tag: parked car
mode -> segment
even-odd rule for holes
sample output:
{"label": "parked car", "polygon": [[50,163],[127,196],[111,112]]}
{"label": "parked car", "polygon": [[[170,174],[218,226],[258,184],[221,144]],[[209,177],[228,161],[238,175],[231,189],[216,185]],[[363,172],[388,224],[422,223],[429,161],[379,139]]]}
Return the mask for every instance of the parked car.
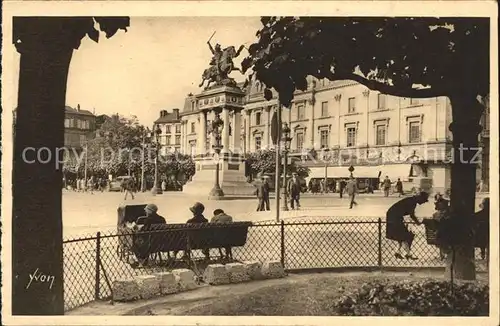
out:
{"label": "parked car", "polygon": [[124,182],[132,178],[131,176],[120,176],[110,182],[109,183],[108,187],[108,191],[120,191],[122,190],[122,186]]}

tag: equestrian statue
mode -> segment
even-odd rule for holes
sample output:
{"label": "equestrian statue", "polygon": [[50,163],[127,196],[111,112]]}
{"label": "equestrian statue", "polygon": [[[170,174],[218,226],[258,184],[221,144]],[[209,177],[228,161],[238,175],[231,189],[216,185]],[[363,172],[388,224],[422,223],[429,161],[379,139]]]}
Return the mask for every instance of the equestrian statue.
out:
{"label": "equestrian statue", "polygon": [[217,86],[236,86],[236,81],[228,76],[233,71],[242,71],[234,65],[233,59],[239,56],[245,45],[241,45],[237,51],[233,45],[223,49],[222,50],[220,44],[216,44],[214,49],[211,44],[210,41],[215,32],[207,42],[207,43],[212,54],[212,58],[209,64],[209,68],[205,69],[202,75],[202,80],[198,87],[202,87],[207,80],[208,82],[205,89],[208,89],[213,82]]}

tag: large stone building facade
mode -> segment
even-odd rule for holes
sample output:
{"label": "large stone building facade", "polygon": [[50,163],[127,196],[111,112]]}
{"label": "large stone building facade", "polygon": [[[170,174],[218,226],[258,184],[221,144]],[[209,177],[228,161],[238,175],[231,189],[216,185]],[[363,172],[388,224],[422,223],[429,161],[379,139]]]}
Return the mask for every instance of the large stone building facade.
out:
{"label": "large stone building facade", "polygon": [[[422,99],[402,98],[381,94],[355,82],[319,80],[309,77],[308,89],[296,93],[290,108],[284,108],[282,112],[282,121],[290,126],[292,139],[290,151],[290,155],[302,159],[302,163],[310,168],[310,178],[340,178],[349,176],[347,168],[352,165],[355,169],[354,175],[360,178],[378,178],[387,175],[393,180],[400,178],[406,183],[420,177],[432,178],[434,191],[443,191],[450,187],[450,167],[449,163],[453,156],[449,126],[452,120],[450,101],[445,97]],[[232,123],[231,128],[240,128],[240,140],[229,137],[234,152],[246,153],[272,147],[271,132],[271,122],[277,108],[277,95],[270,101],[264,100],[264,88],[258,81],[248,87],[241,118],[228,117]],[[207,116],[204,123],[200,117],[201,107],[196,95],[190,94],[186,99],[181,118],[181,152],[195,155],[201,151],[209,151],[212,146],[208,128],[213,117]],[[200,132],[206,135],[200,138]],[[199,144],[202,138],[205,144]]]}

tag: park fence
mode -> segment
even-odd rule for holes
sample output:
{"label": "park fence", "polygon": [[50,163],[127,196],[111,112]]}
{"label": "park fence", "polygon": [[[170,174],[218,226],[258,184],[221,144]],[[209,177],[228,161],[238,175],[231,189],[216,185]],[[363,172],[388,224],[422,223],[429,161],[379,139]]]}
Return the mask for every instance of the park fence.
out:
{"label": "park fence", "polygon": [[[231,248],[233,260],[240,261],[281,261],[285,269],[289,271],[332,269],[351,269],[360,268],[365,269],[403,267],[409,268],[430,267],[444,267],[438,247],[427,244],[424,228],[410,223],[409,228],[416,234],[411,253],[419,260],[397,259],[394,255],[398,244],[385,238],[385,223],[381,219],[364,221],[322,217],[322,220],[310,221],[299,220],[254,223],[249,227],[245,246]],[[70,310],[96,300],[106,300],[111,298],[112,285],[115,280],[179,268],[183,266],[172,265],[165,255],[160,255],[160,263],[146,264],[139,269],[133,260],[137,255],[128,255],[131,247],[129,235],[115,232],[107,234],[99,232],[94,236],[64,240],[64,281],[65,311]],[[479,253],[476,252],[476,267],[483,271],[487,268],[479,259]],[[192,250],[193,258],[204,257],[199,250]],[[210,256],[219,256],[218,249],[211,249]],[[169,230],[164,230],[165,238],[169,238]]]}

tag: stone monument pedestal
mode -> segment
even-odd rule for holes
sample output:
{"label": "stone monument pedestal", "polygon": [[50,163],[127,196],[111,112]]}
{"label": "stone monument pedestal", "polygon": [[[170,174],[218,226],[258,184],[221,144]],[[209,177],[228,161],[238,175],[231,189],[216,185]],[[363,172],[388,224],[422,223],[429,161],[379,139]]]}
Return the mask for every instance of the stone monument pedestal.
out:
{"label": "stone monument pedestal", "polygon": [[[253,195],[256,188],[251,184],[247,182],[245,174],[245,163],[244,159],[236,155],[230,154],[221,154],[219,161],[219,184],[224,193],[224,196],[249,196]],[[195,158],[196,170],[191,182],[188,182],[183,188],[183,192],[187,194],[200,195],[209,195],[215,183],[216,164],[216,159],[208,156]],[[223,198],[212,198],[214,199],[224,199]]]}

